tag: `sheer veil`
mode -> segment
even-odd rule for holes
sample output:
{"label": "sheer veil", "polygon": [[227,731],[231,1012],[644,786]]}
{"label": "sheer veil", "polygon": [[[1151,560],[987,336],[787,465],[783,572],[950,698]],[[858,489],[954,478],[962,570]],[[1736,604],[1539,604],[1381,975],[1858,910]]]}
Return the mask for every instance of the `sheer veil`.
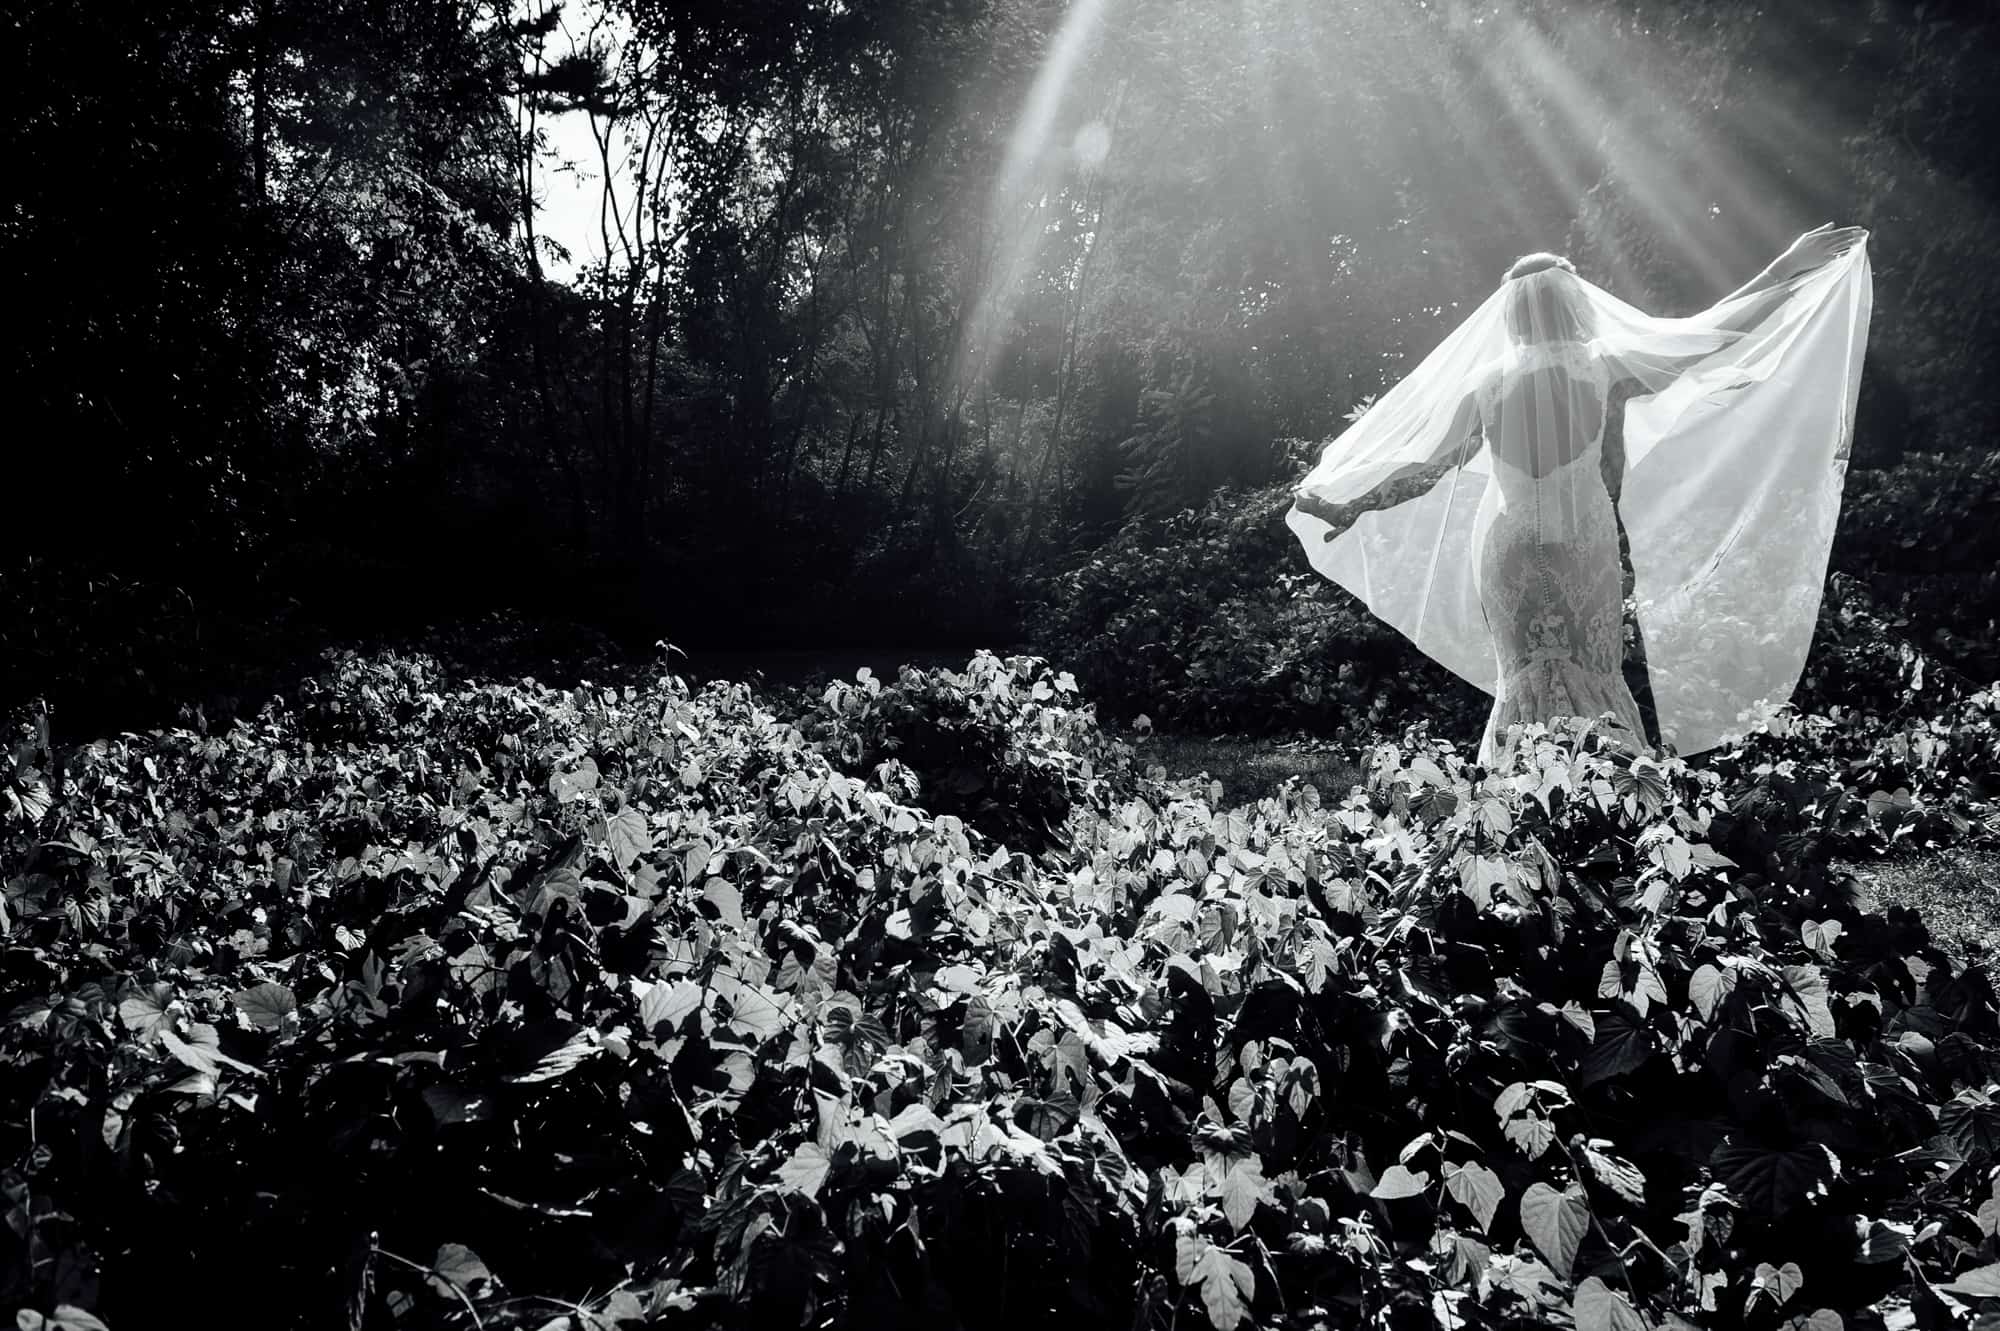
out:
{"label": "sheer veil", "polygon": [[[1618,507],[1629,540],[1634,605],[1663,742],[1685,755],[1705,751],[1739,731],[1753,704],[1785,701],[1797,684],[1813,634],[1844,478],[1873,291],[1865,245],[1785,284],[1783,298],[1739,297],[1686,318],[1653,318],[1566,270],[1548,269],[1505,283],[1327,449],[1298,489],[1311,508],[1352,504],[1397,476],[1439,473],[1415,498],[1364,513],[1343,530],[1299,506],[1287,518],[1316,570],[1348,590],[1435,660],[1489,693],[1495,692],[1495,650],[1475,584],[1478,528],[1489,489],[1529,481],[1538,502],[1561,506],[1598,478],[1582,462],[1624,384],[1624,477]],[[1516,470],[1496,481],[1495,466]]]}

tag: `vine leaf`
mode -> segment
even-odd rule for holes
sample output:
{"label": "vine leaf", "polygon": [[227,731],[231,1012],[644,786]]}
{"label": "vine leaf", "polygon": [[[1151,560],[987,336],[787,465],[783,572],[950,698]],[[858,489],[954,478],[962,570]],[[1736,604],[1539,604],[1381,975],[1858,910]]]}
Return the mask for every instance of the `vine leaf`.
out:
{"label": "vine leaf", "polygon": [[1938,1284],[1936,1288],[1961,1298],[1974,1299],[2000,1297],[2000,1263],[1993,1263],[1967,1271],[1951,1281]]}
{"label": "vine leaf", "polygon": [[1251,1221],[1259,1202],[1271,1197],[1271,1189],[1264,1177],[1260,1160],[1255,1155],[1238,1158],[1230,1167],[1222,1183],[1222,1208],[1233,1229],[1240,1231]]}
{"label": "vine leaf", "polygon": [[1804,1314],[1790,1319],[1785,1325],[1787,1331],[1844,1331],[1845,1323],[1839,1313],[1827,1308],[1820,1308],[1809,1314]]}
{"label": "vine leaf", "polygon": [[1709,1162],[1715,1175],[1749,1210],[1770,1218],[1782,1215],[1795,1206],[1825,1194],[1828,1185],[1839,1173],[1839,1161],[1824,1147],[1813,1142],[1791,1148],[1767,1147],[1730,1138],[1717,1147]]}
{"label": "vine leaf", "polygon": [[1193,1231],[1190,1226],[1181,1230],[1176,1242],[1176,1275],[1182,1285],[1197,1285],[1211,1322],[1220,1331],[1233,1331],[1248,1317],[1248,1303],[1254,1292],[1254,1277],[1249,1265]]}
{"label": "vine leaf", "polygon": [[121,1021],[142,1043],[162,1028],[167,1020],[167,1012],[153,995],[142,993],[127,997],[119,1005],[118,1011]]}
{"label": "vine leaf", "polygon": [[559,804],[571,802],[596,789],[600,780],[600,772],[593,758],[584,757],[573,772],[556,772],[549,777],[548,788]]}
{"label": "vine leaf", "polygon": [[1651,1033],[1621,1013],[1614,1011],[1603,1016],[1597,1023],[1596,1039],[1578,1067],[1578,1083],[1584,1087],[1636,1069],[1653,1055],[1655,1048]]}
{"label": "vine leaf", "polygon": [[1606,1142],[1591,1142],[1572,1139],[1578,1153],[1597,1181],[1624,1201],[1635,1206],[1643,1202],[1645,1182],[1644,1174],[1633,1163],[1597,1148],[1610,1145]]}
{"label": "vine leaf", "polygon": [[1503,1131],[1506,1138],[1530,1159],[1539,1158],[1553,1143],[1556,1134],[1551,1120],[1532,1111],[1508,1122]]}
{"label": "vine leaf", "polygon": [[1579,1284],[1573,1302],[1573,1310],[1577,1331],[1651,1331],[1646,1321],[1623,1295],[1610,1289],[1600,1278],[1592,1275]]}
{"label": "vine leaf", "polygon": [[448,1243],[440,1247],[432,1264],[433,1274],[427,1278],[427,1284],[440,1296],[456,1300],[462,1296],[476,1297],[484,1292],[484,1287],[496,1280],[486,1264],[470,1249],[460,1244]]}
{"label": "vine leaf", "polygon": [[1982,1090],[1967,1088],[1956,1095],[1952,1102],[1939,1108],[1938,1122],[1944,1132],[1973,1165],[1980,1165],[2000,1154],[2000,1103]]}
{"label": "vine leaf", "polygon": [[636,809],[628,808],[605,821],[605,840],[620,870],[629,872],[636,861],[653,850],[653,844],[645,816]]}
{"label": "vine leaf", "polygon": [[1546,1183],[1538,1182],[1529,1187],[1520,1200],[1520,1215],[1523,1228],[1537,1250],[1561,1279],[1568,1280],[1589,1220],[1589,1206],[1581,1193],[1574,1188],[1560,1193]]}
{"label": "vine leaf", "polygon": [[1761,1298],[1767,1298],[1780,1307],[1789,1301],[1805,1283],[1801,1268],[1795,1262],[1788,1262],[1779,1268],[1765,1262],[1759,1264],[1755,1270],[1746,1308]]}
{"label": "vine leaf", "polygon": [[286,1016],[296,1011],[298,1007],[296,996],[290,988],[279,983],[266,982],[231,995],[232,1002],[249,1020],[253,1026],[265,1030],[275,1030],[281,1028]]}
{"label": "vine leaf", "polygon": [[1689,982],[1689,996],[1702,1020],[1712,1023],[1720,1008],[1734,990],[1738,982],[1738,973],[1732,968],[1719,968],[1711,964],[1705,963],[1694,971]]}
{"label": "vine leaf", "polygon": [[1443,1171],[1446,1189],[1452,1197],[1470,1210],[1482,1231],[1490,1231],[1492,1222],[1505,1195],[1505,1188],[1498,1175],[1478,1162],[1472,1162],[1462,1167],[1446,1164]]}
{"label": "vine leaf", "polygon": [[1417,1196],[1423,1193],[1431,1183],[1428,1171],[1412,1171],[1400,1163],[1387,1168],[1369,1195],[1382,1200],[1396,1200]]}
{"label": "vine leaf", "polygon": [[816,1197],[830,1169],[831,1161],[826,1151],[815,1142],[802,1142],[779,1168],[778,1177],[784,1185],[809,1197]]}

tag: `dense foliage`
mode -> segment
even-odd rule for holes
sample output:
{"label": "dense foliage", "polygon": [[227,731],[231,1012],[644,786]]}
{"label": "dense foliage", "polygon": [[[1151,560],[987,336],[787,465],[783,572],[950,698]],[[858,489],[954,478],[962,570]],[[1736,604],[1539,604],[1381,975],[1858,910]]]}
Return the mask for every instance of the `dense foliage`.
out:
{"label": "dense foliage", "polygon": [[1142,716],[1161,727],[1260,733],[1305,729],[1359,741],[1384,726],[1427,716],[1441,733],[1476,731],[1490,706],[1476,690],[1412,651],[1402,637],[1308,567],[1283,517],[1292,503],[1289,484],[1257,491],[1224,492],[1199,508],[1153,523],[1132,524],[1069,570],[1043,580],[1028,620],[1036,648],[1071,664],[1087,692],[1120,719]]}
{"label": "dense foliage", "polygon": [[1991,974],[1942,954],[1909,912],[1880,912],[1827,865],[1889,847],[2000,838],[2000,692],[1980,692],[1928,717],[1777,712],[1709,767],[1627,758],[1578,725],[1524,733],[1505,767],[1485,772],[1419,730],[1367,752],[1366,783],[1346,793],[1288,785],[1239,809],[1138,771],[1049,667],[980,655],[962,672],[908,672],[770,706],[739,684],[692,690],[670,675],[565,690],[454,679],[426,657],[348,655],[251,721],[55,746],[35,715],[13,733],[4,785],[4,1295],[70,1327],[151,1325],[172,1291],[207,1290],[265,1326],[1001,1326],[1046,1316],[1094,1326],[1715,1326],[1961,1326],[2000,1307],[2000,1015]]}
{"label": "dense foliage", "polygon": [[[0,367],[20,438],[0,566],[0,699],[53,694],[59,720],[165,718],[203,675],[242,673],[291,642],[345,640],[327,620],[427,614],[468,597],[581,620],[632,645],[897,643],[922,626],[922,647],[1012,640],[1023,586],[1119,533],[1284,474],[1286,438],[1321,439],[1429,347],[1517,252],[1554,245],[1619,294],[1672,313],[1745,281],[1798,230],[1831,217],[1869,225],[1880,291],[1853,455],[1885,493],[1930,495],[1923,522],[1875,528],[1912,564],[1934,548],[1967,577],[1908,609],[1924,632],[1958,614],[1990,567],[1992,318],[1996,12],[1978,0],[1766,8],[1736,0],[1457,0],[1431,5],[1047,0],[534,0],[180,0],[82,5],[34,0],[11,9],[0,48],[0,105],[16,133],[15,201],[0,219],[0,265],[15,306]],[[1239,642],[1211,649],[1217,667],[1257,655]]]}

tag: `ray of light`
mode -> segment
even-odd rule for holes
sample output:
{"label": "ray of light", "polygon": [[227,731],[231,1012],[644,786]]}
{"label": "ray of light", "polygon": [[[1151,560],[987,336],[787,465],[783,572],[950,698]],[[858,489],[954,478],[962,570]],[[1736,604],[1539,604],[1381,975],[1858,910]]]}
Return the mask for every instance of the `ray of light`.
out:
{"label": "ray of light", "polygon": [[[986,224],[998,232],[993,254],[954,356],[951,378],[960,394],[969,391],[987,371],[1044,233],[1058,166],[1056,128],[1079,66],[1101,27],[1108,0],[1076,0],[1065,15],[1024,98],[992,192]],[[1108,133],[1076,144],[1088,167],[1092,156],[1100,166],[1110,147]]]}

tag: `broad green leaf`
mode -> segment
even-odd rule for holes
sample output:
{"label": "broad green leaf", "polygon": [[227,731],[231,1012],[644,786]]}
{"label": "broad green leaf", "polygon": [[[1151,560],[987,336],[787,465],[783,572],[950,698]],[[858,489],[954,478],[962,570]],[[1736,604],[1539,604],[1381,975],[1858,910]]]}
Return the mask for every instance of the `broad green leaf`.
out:
{"label": "broad green leaf", "polygon": [[1503,1130],[1505,1138],[1530,1159],[1538,1159],[1554,1142],[1555,1134],[1552,1122],[1539,1114],[1531,1112],[1511,1120]]}
{"label": "broad green leaf", "polygon": [[968,995],[979,993],[982,976],[979,971],[968,965],[960,963],[941,968],[932,976],[932,983],[943,990]]}
{"label": "broad green leaf", "polygon": [[118,1011],[122,1024],[143,1042],[160,1030],[167,1017],[166,1012],[151,994],[134,994],[121,1001]]}
{"label": "broad green leaf", "polygon": [[1712,1153],[1710,1163],[1714,1176],[1750,1210],[1772,1219],[1825,1194],[1830,1181],[1838,1175],[1838,1160],[1824,1147],[1812,1142],[1794,1147],[1770,1147],[1731,1136]]}
{"label": "broad green leaf", "polygon": [[586,757],[582,758],[573,771],[552,773],[547,786],[559,804],[570,803],[595,790],[600,782],[600,773],[593,759]]}
{"label": "broad green leaf", "polygon": [[1470,1210],[1482,1231],[1490,1231],[1492,1222],[1505,1195],[1505,1189],[1498,1175],[1478,1162],[1471,1162],[1461,1167],[1446,1163],[1443,1173],[1446,1188],[1452,1197]]}
{"label": "broad green leaf", "polygon": [[173,1057],[197,1073],[214,1076],[220,1067],[219,1061],[210,1050],[182,1040],[169,1029],[162,1027],[158,1033],[162,1044]]}
{"label": "broad green leaf", "polygon": [[1602,1016],[1597,1023],[1596,1039],[1578,1067],[1578,1084],[1586,1086],[1632,1071],[1643,1065],[1656,1052],[1652,1033],[1619,1012],[1613,1011]]}
{"label": "broad green leaf", "polygon": [[946,1125],[927,1105],[914,1104],[904,1107],[889,1124],[889,1134],[899,1141],[907,1137],[926,1134],[942,1137]]}
{"label": "broad green leaf", "polygon": [[480,1258],[467,1247],[456,1243],[442,1245],[432,1263],[433,1274],[426,1281],[436,1294],[457,1302],[461,1294],[477,1298],[495,1278]]}
{"label": "broad green leaf", "polygon": [[1588,1204],[1581,1192],[1573,1187],[1561,1193],[1545,1183],[1537,1182],[1529,1187],[1520,1199],[1519,1208],[1523,1229],[1537,1250],[1561,1279],[1568,1280],[1589,1220]]}
{"label": "broad green leaf", "polygon": [[287,1016],[297,1011],[297,999],[292,990],[281,984],[266,982],[232,995],[233,1004],[259,1029],[274,1030],[281,1028]]}
{"label": "broad green leaf", "polygon": [[1823,922],[1808,920],[1801,927],[1802,941],[1809,950],[1830,957],[1837,941],[1845,930],[1841,920],[1832,920]]}
{"label": "broad green leaf", "polygon": [[1453,1234],[1446,1278],[1454,1286],[1466,1286],[1484,1276],[1492,1259],[1492,1252],[1487,1244],[1464,1234]]}
{"label": "broad green leaf", "polygon": [[1952,1101],[1939,1108],[1938,1119],[1940,1127],[1962,1154],[1977,1167],[2000,1155],[2000,1102],[1982,1090],[1969,1088],[1959,1092]]}
{"label": "broad green leaf", "polygon": [[1974,1268],[1962,1273],[1951,1281],[1939,1284],[1937,1288],[1961,1298],[1970,1299],[2000,1298],[2000,1262]]}
{"label": "broad green leaf", "polygon": [[1269,1200],[1272,1195],[1270,1186],[1264,1178],[1259,1158],[1253,1155],[1239,1158],[1231,1163],[1222,1183],[1222,1206],[1226,1217],[1234,1230],[1241,1231],[1250,1223],[1260,1201]]}
{"label": "broad green leaf", "polygon": [[1430,1186],[1430,1176],[1427,1171],[1412,1171],[1402,1164],[1388,1166],[1370,1195],[1381,1200],[1395,1200],[1418,1196]]}
{"label": "broad green leaf", "polygon": [[826,1151],[816,1142],[802,1142],[779,1168],[778,1177],[785,1187],[800,1192],[809,1197],[816,1197],[830,1169],[831,1160]]}
{"label": "broad green leaf", "polygon": [[1597,1148],[1608,1143],[1601,1143],[1586,1143],[1577,1152],[1583,1165],[1599,1183],[1631,1205],[1637,1206],[1643,1202],[1645,1180],[1643,1174],[1630,1162]]}
{"label": "broad green leaf", "polygon": [[1838,1034],[1829,1003],[1828,988],[1822,971],[1817,965],[1790,965],[1781,969],[1795,1004],[1804,1016],[1809,1033],[1813,1038],[1830,1039]]}
{"label": "broad green leaf", "polygon": [[653,844],[645,816],[635,809],[629,807],[605,821],[605,841],[614,861],[622,871],[629,871],[640,858],[652,852]]}
{"label": "broad green leaf", "polygon": [[1233,1331],[1248,1317],[1249,1303],[1254,1294],[1255,1282],[1250,1265],[1212,1243],[1194,1261],[1191,1281],[1199,1286],[1203,1303],[1212,1324],[1218,1331]]}
{"label": "broad green leaf", "polygon": [[710,877],[703,886],[702,899],[714,907],[721,922],[741,933],[747,931],[747,925],[742,910],[742,900],[740,892],[733,884],[719,877]]}
{"label": "broad green leaf", "polygon": [[1622,1293],[1611,1290],[1600,1278],[1591,1275],[1578,1284],[1573,1303],[1576,1331],[1650,1331],[1648,1324]]}
{"label": "broad green leaf", "polygon": [[997,1025],[996,1014],[990,1003],[984,997],[974,997],[967,1000],[966,1012],[961,1025],[961,1050],[968,1065],[976,1066],[984,1063],[991,1057]]}
{"label": "broad green leaf", "polygon": [[1791,1318],[1784,1325],[1786,1331],[1845,1331],[1844,1319],[1832,1309],[1820,1308],[1810,1313]]}
{"label": "broad green leaf", "polygon": [[1596,1037],[1596,1024],[1593,1015],[1578,1002],[1572,1000],[1565,1003],[1559,1011],[1560,1017],[1577,1030],[1588,1040],[1594,1041]]}
{"label": "broad green leaf", "polygon": [[[57,1306],[47,1318],[39,1320],[40,1331],[109,1331],[107,1325],[93,1314],[74,1305],[62,1304]],[[25,1319],[28,1314],[26,1309],[21,1315]],[[21,1326],[28,1326],[24,1319]]]}
{"label": "broad green leaf", "polygon": [[1754,1271],[1750,1299],[1754,1301],[1759,1298],[1769,1299],[1775,1306],[1783,1306],[1804,1285],[1804,1277],[1801,1269],[1795,1262],[1787,1262],[1781,1267],[1775,1267],[1766,1262],[1758,1265]]}
{"label": "broad green leaf", "polygon": [[1719,968],[1712,964],[1705,963],[1694,971],[1689,982],[1689,996],[1703,1022],[1712,1022],[1721,1006],[1738,984],[1738,976],[1735,968]]}
{"label": "broad green leaf", "polygon": [[686,979],[653,983],[641,994],[640,1017],[642,1028],[652,1034],[664,1023],[669,1030],[677,1030],[686,1016],[702,1006],[703,990],[695,981]]}

